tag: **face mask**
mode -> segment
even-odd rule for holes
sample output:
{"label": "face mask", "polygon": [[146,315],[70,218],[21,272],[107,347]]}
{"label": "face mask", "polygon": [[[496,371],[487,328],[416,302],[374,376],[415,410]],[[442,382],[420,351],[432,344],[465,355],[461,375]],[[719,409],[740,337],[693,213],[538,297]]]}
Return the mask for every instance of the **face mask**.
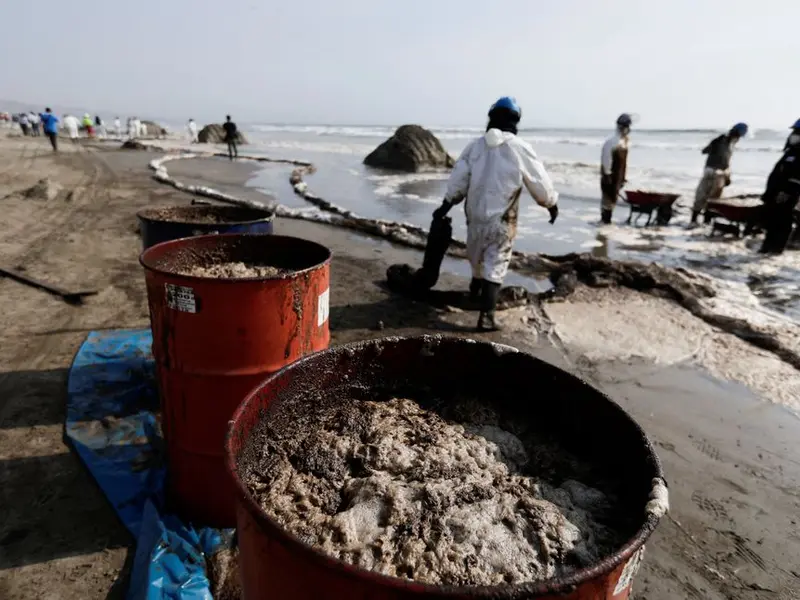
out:
{"label": "face mask", "polygon": [[792,133],[789,137],[787,143],[790,146],[792,146],[800,144],[800,133]]}

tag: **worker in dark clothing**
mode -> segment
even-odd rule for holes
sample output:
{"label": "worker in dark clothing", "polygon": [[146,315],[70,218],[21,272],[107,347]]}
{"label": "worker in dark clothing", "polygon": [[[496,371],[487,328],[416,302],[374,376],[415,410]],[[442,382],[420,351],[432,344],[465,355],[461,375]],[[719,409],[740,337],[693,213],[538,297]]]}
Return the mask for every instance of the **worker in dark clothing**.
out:
{"label": "worker in dark clothing", "polygon": [[605,141],[601,153],[601,223],[606,224],[611,223],[612,213],[616,204],[617,198],[626,180],[626,171],[630,129],[632,124],[632,117],[627,114],[622,114],[617,119],[615,133]]}
{"label": "worker in dark clothing", "polygon": [[721,135],[710,142],[702,151],[707,157],[703,176],[697,188],[690,223],[695,224],[701,212],[705,210],[709,200],[714,200],[720,198],[725,187],[730,185],[730,164],[734,147],[738,141],[748,133],[748,126],[744,123],[737,123],[727,134]]}
{"label": "worker in dark clothing", "polygon": [[225,142],[227,143],[229,156],[231,162],[235,157],[238,158],[237,138],[238,134],[238,130],[236,124],[231,119],[230,115],[226,116],[226,121],[223,125],[225,132]]}
{"label": "worker in dark clothing", "polygon": [[59,119],[53,114],[51,108],[46,108],[44,113],[40,114],[40,119],[44,129],[45,134],[48,138],[54,151],[58,151],[58,146],[57,142],[58,134],[58,127]]}
{"label": "worker in dark clothing", "polygon": [[775,166],[768,179],[766,190],[762,197],[764,204],[762,219],[766,232],[760,251],[761,253],[778,254],[783,253],[792,231],[794,211],[800,197],[800,118],[792,127],[792,132],[787,141],[784,153]]}

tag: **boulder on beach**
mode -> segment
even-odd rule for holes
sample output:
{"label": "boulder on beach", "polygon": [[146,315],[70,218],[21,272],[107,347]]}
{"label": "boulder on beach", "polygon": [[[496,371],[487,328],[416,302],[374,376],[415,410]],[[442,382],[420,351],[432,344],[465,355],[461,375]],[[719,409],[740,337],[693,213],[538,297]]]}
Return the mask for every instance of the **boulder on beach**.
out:
{"label": "boulder on beach", "polygon": [[[222,124],[211,124],[203,127],[198,134],[198,139],[199,143],[205,143],[220,144],[225,143],[225,133]],[[236,140],[237,144],[246,144],[248,143],[244,135],[238,130]]]}
{"label": "boulder on beach", "polygon": [[396,130],[393,136],[380,145],[363,160],[364,164],[371,167],[381,168],[406,172],[414,172],[434,169],[453,168],[455,160],[448,154],[441,143],[432,132],[418,125],[403,125]]}
{"label": "boulder on beach", "polygon": [[167,135],[167,130],[159,124],[152,121],[144,120],[140,122],[146,127],[147,136],[161,137]]}

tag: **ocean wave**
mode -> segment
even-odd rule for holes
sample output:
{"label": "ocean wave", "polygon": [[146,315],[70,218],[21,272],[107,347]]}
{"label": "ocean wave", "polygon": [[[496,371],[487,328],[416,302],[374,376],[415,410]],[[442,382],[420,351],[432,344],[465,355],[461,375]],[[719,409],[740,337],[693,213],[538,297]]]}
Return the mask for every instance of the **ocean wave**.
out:
{"label": "ocean wave", "polygon": [[[426,203],[439,201],[444,190],[444,183],[448,177],[447,173],[369,175],[365,178],[375,184],[374,192],[377,196],[416,199]],[[660,191],[680,194],[684,203],[692,198],[702,173],[687,172],[678,166],[657,168],[631,166],[628,172],[629,183],[627,188]],[[546,161],[545,167],[554,185],[559,192],[575,198],[590,198],[593,202],[599,191],[599,163],[589,163],[578,161]],[[763,191],[766,176],[741,174],[737,176],[732,187],[727,190],[726,195],[759,194]],[[424,193],[418,193],[424,183],[432,184]],[[407,186],[414,186],[414,193],[409,194],[403,190]]]}
{"label": "ocean wave", "polygon": [[[683,151],[700,152],[709,140],[700,140],[695,143],[663,141],[648,141],[632,136],[629,145],[630,150],[643,149],[674,151]],[[520,131],[520,136],[535,147],[540,147],[546,145],[565,145],[602,147],[606,138],[571,137],[532,136]],[[736,153],[743,152],[763,152],[779,154],[783,148],[783,142],[770,139],[769,143],[754,144],[747,141],[736,147]]]}
{"label": "ocean wave", "polygon": [[417,184],[429,182],[445,182],[449,175],[446,173],[422,173],[420,174],[369,175],[365,178],[375,184],[374,192],[377,196],[414,199],[426,203],[437,201],[438,195],[427,195],[423,196],[419,194],[400,191],[402,187],[417,183]]}
{"label": "ocean wave", "polygon": [[365,156],[374,149],[373,145],[350,143],[322,142],[308,141],[282,140],[271,139],[258,137],[251,140],[256,143],[258,147],[268,149],[276,149],[318,153],[340,154]]}
{"label": "ocean wave", "polygon": [[[722,131],[711,129],[690,129],[686,130],[665,129],[661,130],[638,130],[631,136],[631,148],[683,151],[699,151],[714,135],[719,135]],[[292,125],[254,124],[249,127],[252,131],[265,134],[274,133],[309,135],[323,138],[328,137],[385,139],[391,136],[397,128],[393,126],[372,126]],[[570,130],[564,129],[522,128],[519,135],[534,145],[568,145],[601,147],[610,132],[605,130],[581,129]],[[769,129],[759,129],[754,131],[737,147],[737,152],[763,152],[778,153],[783,149],[784,137],[782,132]],[[429,129],[442,140],[468,140],[480,135],[484,129],[476,127],[440,127],[434,126]],[[659,137],[674,138],[679,139],[653,139]]]}
{"label": "ocean wave", "polygon": [[249,127],[254,131],[265,133],[276,133],[281,132],[288,133],[311,134],[321,136],[365,137],[389,137],[393,132],[397,128],[381,126],[374,127],[354,126],[299,125],[264,125],[256,124]]}

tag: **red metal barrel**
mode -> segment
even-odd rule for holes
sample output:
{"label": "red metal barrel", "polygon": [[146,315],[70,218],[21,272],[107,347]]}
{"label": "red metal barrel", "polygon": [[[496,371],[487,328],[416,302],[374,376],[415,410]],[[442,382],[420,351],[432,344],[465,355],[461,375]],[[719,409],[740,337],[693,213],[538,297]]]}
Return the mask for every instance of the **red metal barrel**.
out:
{"label": "red metal barrel", "polygon": [[[245,600],[287,599],[298,600],[370,600],[447,599],[628,600],[632,582],[642,559],[644,544],[666,509],[666,489],[659,460],[644,432],[615,402],[577,377],[513,348],[458,338],[425,336],[414,338],[387,338],[340,346],[300,359],[267,379],[245,399],[233,416],[226,442],[228,468],[236,487],[239,503],[237,519],[240,571]],[[344,397],[374,399],[398,389],[413,399],[413,389],[432,391],[438,404],[461,394],[477,397],[496,410],[510,411],[523,427],[547,427],[571,453],[590,463],[593,472],[599,472],[618,482],[620,510],[635,517],[620,531],[627,541],[596,564],[575,571],[564,578],[535,583],[482,587],[450,587],[425,585],[364,570],[319,552],[285,529],[263,511],[239,475],[261,448],[253,446],[253,433],[264,418],[279,422],[296,418],[313,427],[314,406],[324,395],[342,393]]]}
{"label": "red metal barrel", "polygon": [[[167,492],[178,513],[193,521],[219,527],[232,527],[235,523],[235,492],[224,466],[224,438],[229,419],[243,398],[266,376],[306,354],[327,348],[330,340],[328,324],[330,250],[313,242],[292,237],[232,234],[200,236],[160,243],[144,251],[139,259],[145,270],[153,338],[153,348],[161,398],[163,431],[167,446],[168,472]],[[286,274],[273,278],[232,279],[197,277],[180,274],[193,266],[242,261],[251,264],[265,264],[281,268]]]}

